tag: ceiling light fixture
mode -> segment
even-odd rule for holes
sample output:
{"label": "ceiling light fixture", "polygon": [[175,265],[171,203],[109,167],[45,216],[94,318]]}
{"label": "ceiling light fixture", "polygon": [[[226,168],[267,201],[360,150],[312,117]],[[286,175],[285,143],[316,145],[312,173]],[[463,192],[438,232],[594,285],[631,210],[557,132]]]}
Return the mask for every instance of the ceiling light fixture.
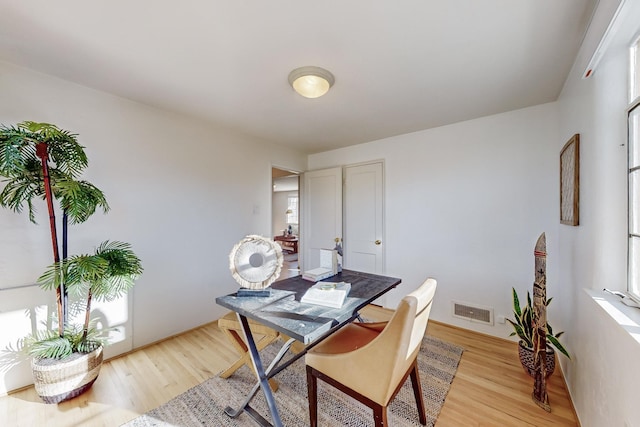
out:
{"label": "ceiling light fixture", "polygon": [[313,66],[306,66],[295,69],[289,74],[288,79],[289,82],[295,91],[302,96],[308,98],[317,98],[325,94],[334,83],[335,79],[331,72],[322,68]]}

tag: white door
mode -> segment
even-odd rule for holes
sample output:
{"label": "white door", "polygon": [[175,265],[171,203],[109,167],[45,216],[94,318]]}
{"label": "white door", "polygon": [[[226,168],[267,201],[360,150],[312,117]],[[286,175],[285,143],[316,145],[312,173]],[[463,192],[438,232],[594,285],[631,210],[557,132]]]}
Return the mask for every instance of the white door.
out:
{"label": "white door", "polygon": [[344,200],[344,219],[345,223],[344,250],[344,266],[348,269],[378,274],[384,274],[383,205],[383,165],[380,161],[376,163],[351,166],[345,167]]}
{"label": "white door", "polygon": [[302,246],[300,264],[301,272],[319,267],[319,249],[333,249],[335,245],[335,238],[342,239],[342,167],[328,169],[306,172],[303,175],[301,222],[302,226],[300,242]]}

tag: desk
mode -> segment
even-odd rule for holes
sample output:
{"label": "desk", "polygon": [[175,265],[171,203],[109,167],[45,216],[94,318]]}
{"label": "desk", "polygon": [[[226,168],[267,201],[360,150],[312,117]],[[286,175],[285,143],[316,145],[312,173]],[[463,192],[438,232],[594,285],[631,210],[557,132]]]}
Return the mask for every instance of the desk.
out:
{"label": "desk", "polygon": [[[298,276],[275,282],[272,286],[272,293],[270,297],[237,297],[233,294],[216,298],[218,304],[236,312],[242,327],[258,381],[245,401],[238,409],[227,408],[225,412],[232,417],[236,417],[245,410],[259,425],[281,427],[282,424],[268,380],[304,355],[306,351],[343,326],[357,318],[361,309],[399,284],[401,279],[347,270],[343,270],[340,274],[324,280],[329,281],[343,281],[351,283],[351,290],[342,307],[338,309],[301,303],[300,298],[313,283],[305,280]],[[264,368],[248,323],[248,318],[259,322],[292,338],[286,342],[268,368]],[[273,424],[271,424],[253,409],[249,404],[258,389],[262,389],[270,411]],[[279,365],[281,360],[296,339],[306,345],[306,349]]]}
{"label": "desk", "polygon": [[275,236],[274,241],[278,242],[282,245],[283,250],[292,251],[292,253],[298,253],[298,237],[293,235],[288,235],[286,236]]}

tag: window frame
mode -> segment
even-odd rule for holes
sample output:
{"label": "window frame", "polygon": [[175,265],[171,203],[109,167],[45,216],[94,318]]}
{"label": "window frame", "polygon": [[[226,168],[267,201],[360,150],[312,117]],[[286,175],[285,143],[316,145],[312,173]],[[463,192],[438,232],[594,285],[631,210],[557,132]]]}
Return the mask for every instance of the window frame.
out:
{"label": "window frame", "polygon": [[[629,48],[629,103],[627,109],[627,293],[640,302],[640,176],[640,127],[640,35],[635,36]],[[634,242],[636,250],[634,251]]]}
{"label": "window frame", "polygon": [[633,38],[629,48],[629,95],[628,93],[629,101],[629,110],[635,108],[640,97],[640,33]]}

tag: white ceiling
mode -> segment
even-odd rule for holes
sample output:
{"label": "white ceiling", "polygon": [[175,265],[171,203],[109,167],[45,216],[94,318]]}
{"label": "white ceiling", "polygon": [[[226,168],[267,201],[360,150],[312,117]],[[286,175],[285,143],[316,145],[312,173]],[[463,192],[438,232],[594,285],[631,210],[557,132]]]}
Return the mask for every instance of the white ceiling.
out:
{"label": "white ceiling", "polygon": [[[195,116],[235,130],[311,153],[439,126],[556,100],[575,58],[596,0],[328,0],[317,2],[298,0],[183,0],[179,1],[125,0],[0,0],[0,60],[17,64],[150,105]],[[336,83],[326,97],[306,100],[291,90],[286,77],[293,68],[314,64],[330,70],[336,76]]]}

